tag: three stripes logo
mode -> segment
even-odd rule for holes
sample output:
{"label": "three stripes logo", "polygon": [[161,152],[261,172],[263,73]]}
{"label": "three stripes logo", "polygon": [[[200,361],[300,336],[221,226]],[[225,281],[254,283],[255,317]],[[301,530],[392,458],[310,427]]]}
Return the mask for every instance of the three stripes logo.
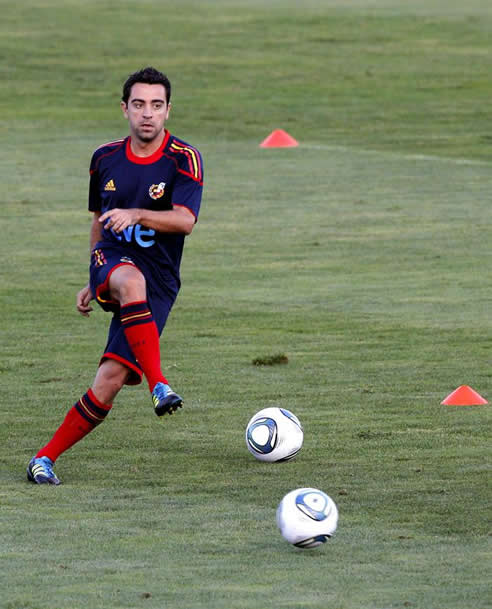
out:
{"label": "three stripes logo", "polygon": [[199,155],[198,151],[191,147],[180,143],[177,141],[171,142],[170,148],[173,152],[181,154],[186,158],[185,168],[178,170],[189,176],[193,179],[201,183],[203,180],[203,173],[200,155]]}
{"label": "three stripes logo", "polygon": [[104,188],[105,191],[116,191],[116,189],[113,178],[112,180],[111,178],[106,184]]}

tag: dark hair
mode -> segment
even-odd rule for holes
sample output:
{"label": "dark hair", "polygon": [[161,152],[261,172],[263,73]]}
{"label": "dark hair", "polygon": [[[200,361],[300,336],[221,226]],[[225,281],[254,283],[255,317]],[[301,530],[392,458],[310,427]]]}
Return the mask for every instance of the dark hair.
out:
{"label": "dark hair", "polygon": [[163,85],[166,91],[166,100],[168,105],[171,97],[171,84],[168,78],[161,72],[151,67],[146,67],[130,75],[123,86],[122,100],[126,105],[129,99],[132,86],[137,83],[150,84],[159,84]]}

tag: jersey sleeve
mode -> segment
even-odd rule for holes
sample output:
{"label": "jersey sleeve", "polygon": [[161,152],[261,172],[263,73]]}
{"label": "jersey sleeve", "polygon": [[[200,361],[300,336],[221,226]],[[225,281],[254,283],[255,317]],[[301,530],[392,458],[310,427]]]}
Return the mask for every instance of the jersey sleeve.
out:
{"label": "jersey sleeve", "polygon": [[181,146],[177,155],[178,161],[178,168],[171,201],[173,205],[185,207],[198,219],[201,202],[203,187],[203,163],[202,158],[198,150],[189,146],[175,143],[173,146]]}
{"label": "jersey sleeve", "polygon": [[89,211],[96,212],[101,210],[101,201],[99,185],[99,175],[97,170],[97,166],[96,153],[92,157],[90,167],[89,195],[88,206]]}

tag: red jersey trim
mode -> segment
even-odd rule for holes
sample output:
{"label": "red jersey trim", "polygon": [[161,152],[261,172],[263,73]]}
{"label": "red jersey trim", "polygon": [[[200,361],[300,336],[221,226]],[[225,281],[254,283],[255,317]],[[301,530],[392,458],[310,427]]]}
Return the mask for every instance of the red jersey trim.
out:
{"label": "red jersey trim", "polygon": [[201,186],[203,186],[203,181],[200,175],[200,178],[197,178],[194,174],[184,170],[179,167],[179,165],[178,161],[175,157],[173,153],[173,155],[164,153],[163,156],[164,156],[170,160],[176,165],[176,169],[178,173],[185,175],[190,178]]}
{"label": "red jersey trim", "polygon": [[117,146],[123,143],[125,139],[126,138],[122,138],[120,139],[108,142],[97,147],[96,150],[96,151],[102,148],[109,146]]}
{"label": "red jersey trim", "polygon": [[197,217],[193,210],[188,207],[187,206],[182,204],[178,204],[172,203],[173,207],[180,207],[186,210],[194,216],[195,220],[196,220]]}
{"label": "red jersey trim", "polygon": [[200,156],[198,152],[193,147],[181,144],[176,141],[173,141],[170,146],[170,150],[178,154],[181,154],[187,159],[188,171],[184,170],[180,170],[182,174],[188,175],[194,179],[195,181],[202,182],[203,178],[203,174]]}
{"label": "red jersey trim", "polygon": [[132,152],[131,147],[131,137],[128,137],[126,141],[126,146],[125,150],[127,158],[130,162],[141,165],[146,165],[151,164],[158,161],[163,156],[163,152],[168,142],[170,136],[169,132],[165,129],[164,139],[161,145],[152,155],[144,157],[137,156]]}
{"label": "red jersey trim", "polygon": [[99,157],[98,158],[93,169],[89,171],[90,175],[96,173],[99,165],[102,159],[117,152],[121,147],[126,140],[122,139],[121,140],[117,140],[103,145],[98,147],[96,151],[101,149],[105,147],[109,147],[112,149],[107,152]]}

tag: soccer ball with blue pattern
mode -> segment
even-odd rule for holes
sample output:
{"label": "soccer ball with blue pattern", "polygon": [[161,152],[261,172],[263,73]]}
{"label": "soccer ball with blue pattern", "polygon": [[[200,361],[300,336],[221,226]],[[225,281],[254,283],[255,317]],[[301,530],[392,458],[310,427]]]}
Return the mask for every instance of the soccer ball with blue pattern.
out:
{"label": "soccer ball with blue pattern", "polygon": [[303,431],[300,421],[293,413],[286,409],[277,407],[270,407],[257,412],[250,420],[246,429],[246,444],[249,450],[258,460],[270,462],[286,461],[292,459],[301,449],[303,442]]}
{"label": "soccer ball with blue pattern", "polygon": [[290,492],[284,496],[277,509],[277,524],[284,539],[299,548],[314,548],[324,543],[331,538],[337,528],[338,518],[338,509],[333,500],[324,492],[314,488],[300,488]]}

